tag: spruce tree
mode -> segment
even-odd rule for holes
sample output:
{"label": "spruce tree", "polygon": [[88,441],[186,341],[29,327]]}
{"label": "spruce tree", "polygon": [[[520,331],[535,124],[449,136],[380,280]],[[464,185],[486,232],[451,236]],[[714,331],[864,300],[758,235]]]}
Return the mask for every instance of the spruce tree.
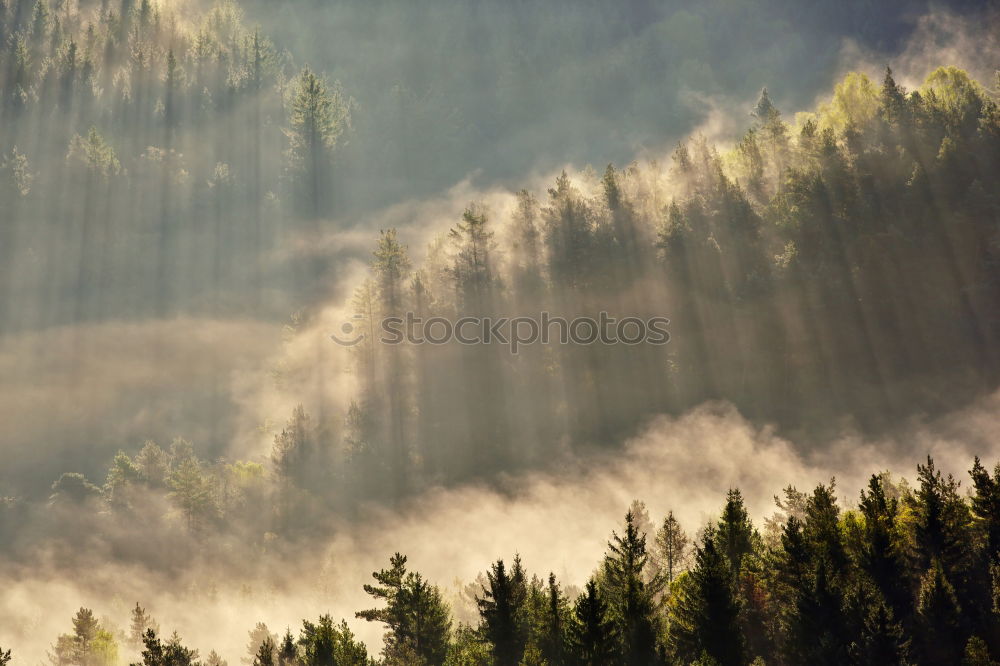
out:
{"label": "spruce tree", "polygon": [[509,573],[502,559],[497,561],[487,573],[488,584],[482,587],[483,597],[476,597],[481,619],[480,630],[483,636],[491,645],[496,666],[516,666],[521,659],[527,639],[527,630],[522,613],[527,595],[526,581],[519,557],[516,556],[513,568]]}
{"label": "spruce tree", "polygon": [[582,666],[602,666],[612,663],[617,653],[616,648],[618,642],[613,621],[609,616],[609,610],[601,595],[597,584],[593,578],[586,583],[585,592],[577,598],[574,610],[574,623],[571,628],[571,645],[576,662]]}
{"label": "spruce tree", "polygon": [[297,78],[291,107],[287,134],[290,146],[290,162],[300,188],[296,198],[299,212],[304,215],[314,217],[325,213],[328,205],[329,173],[331,154],[337,139],[344,130],[348,121],[349,109],[337,87],[332,88],[318,75],[306,66]]}
{"label": "spruce tree", "polygon": [[666,584],[661,572],[655,572],[647,581],[646,572],[648,557],[646,550],[646,535],[639,532],[633,512],[629,511],[625,518],[625,530],[621,536],[614,532],[608,545],[609,551],[605,557],[603,570],[602,591],[609,604],[611,616],[616,623],[618,636],[621,641],[624,660],[628,664],[646,664],[655,658],[658,628],[657,601]]}
{"label": "spruce tree", "polygon": [[719,548],[720,540],[714,527],[710,526],[705,529],[700,543],[695,550],[694,564],[691,570],[681,577],[676,598],[671,601],[668,632],[668,651],[673,659],[686,663],[701,658],[703,654],[717,662],[721,666],[745,665],[746,653],[745,639],[740,626],[740,606],[729,558]]}
{"label": "spruce tree", "polygon": [[296,646],[290,629],[288,627],[279,647],[277,657],[279,666],[295,666],[298,656]]}
{"label": "spruce tree", "polygon": [[963,620],[961,607],[955,590],[947,577],[944,566],[935,557],[930,567],[921,578],[917,604],[917,623],[919,628],[918,653],[922,664],[933,664],[959,663],[968,633]]}

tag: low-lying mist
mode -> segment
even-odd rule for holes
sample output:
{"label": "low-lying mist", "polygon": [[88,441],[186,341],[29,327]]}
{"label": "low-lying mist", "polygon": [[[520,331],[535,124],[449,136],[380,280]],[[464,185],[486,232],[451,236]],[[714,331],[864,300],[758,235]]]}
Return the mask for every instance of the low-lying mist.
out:
{"label": "low-lying mist", "polygon": [[[820,449],[777,436],[772,429],[753,425],[726,403],[705,404],[677,418],[657,417],[616,453],[598,452],[567,457],[560,472],[516,474],[494,483],[430,489],[394,509],[368,506],[356,520],[330,519],[333,535],[247,553],[238,541],[226,544],[229,557],[189,559],[168,574],[137,562],[123,564],[84,534],[62,534],[78,545],[71,559],[56,563],[42,542],[31,561],[5,563],[0,571],[0,619],[5,643],[16,648],[15,664],[38,663],[81,604],[115,627],[127,628],[129,612],[138,600],[168,634],[175,630],[204,656],[213,648],[232,664],[246,657],[247,633],[261,620],[275,633],[325,611],[345,619],[374,653],[379,649],[380,628],[352,617],[370,603],[360,586],[397,551],[407,554],[411,567],[442,587],[459,621],[471,621],[476,615],[468,587],[496,558],[520,554],[528,571],[542,576],[552,570],[569,589],[581,586],[591,574],[633,499],[644,501],[654,526],[672,509],[690,534],[717,516],[727,489],[740,487],[755,523],[776,512],[773,499],[789,483],[804,491],[835,476],[837,493],[844,508],[853,506],[870,473],[883,469],[912,480],[916,464],[930,453],[941,468],[963,480],[975,454],[988,464],[1000,457],[998,439],[1000,395],[992,395],[965,409],[929,422],[915,421],[876,441],[848,431]],[[130,534],[135,541],[163,538],[138,528]],[[179,528],[169,538],[181,541],[200,539]]]}

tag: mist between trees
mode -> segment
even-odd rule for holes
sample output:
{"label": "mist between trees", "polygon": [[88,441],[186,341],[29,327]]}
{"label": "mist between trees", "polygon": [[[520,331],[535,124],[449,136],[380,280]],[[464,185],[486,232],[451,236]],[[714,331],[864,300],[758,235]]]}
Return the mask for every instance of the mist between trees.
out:
{"label": "mist between trees", "polygon": [[[791,431],[828,431],[846,413],[871,433],[917,411],[945,411],[997,385],[998,198],[989,184],[1000,167],[1000,119],[993,93],[954,66],[934,70],[920,89],[907,93],[886,73],[881,86],[854,72],[837,84],[830,102],[787,123],[764,91],[752,113],[752,127],[725,153],[698,139],[677,147],[671,161],[560,177],[542,199],[522,190],[509,214],[498,220],[484,206],[473,203],[447,233],[432,242],[421,265],[413,267],[406,248],[392,228],[379,234],[371,263],[371,277],[359,285],[349,306],[363,328],[403,312],[456,319],[549,311],[596,318],[602,310],[646,318],[672,313],[673,344],[529,346],[516,356],[487,345],[377,346],[369,335],[338,366],[321,313],[306,311],[289,325],[286,351],[270,372],[275,391],[302,403],[275,437],[269,457],[208,467],[182,439],[168,453],[152,443],[136,454],[119,453],[102,488],[72,470],[55,484],[56,497],[100,497],[127,510],[136,487],[165,487],[165,459],[174,460],[172,493],[189,529],[261,533],[259,516],[268,515],[267,531],[288,536],[312,532],[331,511],[349,515],[367,500],[395,501],[439,485],[556,463],[569,452],[615,446],[655,414],[684,411],[709,399],[729,399],[749,418],[775,422]],[[29,549],[34,538],[18,515],[35,515],[34,501],[15,496],[5,503],[5,543]],[[91,132],[78,175],[91,184],[111,182],[114,161]],[[294,98],[328,110],[333,100],[306,71]]]}
{"label": "mist between trees", "polygon": [[[483,346],[442,345],[433,358],[363,343],[346,351],[358,397],[341,413],[294,411],[265,461],[205,461],[184,440],[117,455],[101,487],[72,472],[59,478],[46,505],[11,498],[4,503],[4,545],[15,562],[42,551],[57,571],[112,546],[116,559],[183,571],[191,548],[234,565],[232,540],[283,553],[314,542],[330,515],[363,515],[365,499],[404,503],[415,492],[493,472],[566,461],[566,452],[618,441],[645,415],[698,403],[725,390],[744,411],[782,418],[775,405],[823,422],[809,406],[891,419],[923,403],[939,409],[992,384],[997,201],[982,181],[997,168],[997,109],[990,92],[953,67],[933,71],[920,91],[904,93],[887,74],[880,89],[859,73],[844,78],[830,103],[788,125],[762,94],[752,129],[727,153],[700,142],[679,146],[669,167],[653,165],[559,179],[543,203],[522,191],[510,216],[497,225],[486,209],[474,204],[414,269],[395,231],[385,230],[376,243],[369,280],[359,286],[350,308],[368,320],[405,309],[430,313],[515,313],[557,304],[586,314],[624,303],[632,313],[671,304],[684,339],[700,341],[683,352],[642,345],[614,357],[617,348],[569,346],[520,364]],[[976,501],[963,499],[955,482],[939,475],[929,462],[918,470],[919,489],[877,476],[854,513],[841,514],[828,485],[807,496],[787,493],[781,529],[756,535],[742,516],[739,495],[730,495],[720,523],[697,534],[697,564],[665,609],[647,610],[658,584],[644,574],[638,587],[638,531],[624,526],[611,541],[633,564],[623,588],[605,587],[623,560],[601,565],[591,600],[560,617],[570,628],[578,608],[625,603],[630,617],[609,615],[617,640],[599,642],[646,664],[650,648],[686,664],[706,656],[728,664],[762,656],[769,663],[818,663],[891,657],[939,664],[989,654],[994,639],[990,592],[989,500],[998,479],[975,466]],[[484,602],[480,633],[452,626],[452,648],[511,664],[508,649],[529,651],[530,630],[490,629],[495,598],[476,588]],[[307,387],[326,370],[313,353],[291,353],[326,324],[301,317],[288,331],[289,354],[273,376],[278,387]],[[314,635],[357,658],[361,648],[344,627],[322,619],[303,628],[302,658],[307,660]],[[869,577],[866,538],[885,546],[877,566],[903,567],[884,579],[901,585],[899,609]],[[519,588],[510,560],[485,580],[490,593]],[[750,544],[735,563],[721,545],[733,519]],[[554,591],[541,581],[523,587],[525,599],[545,600]],[[84,542],[51,536],[98,524]],[[436,603],[423,579],[407,578],[418,592]],[[951,394],[929,398],[918,387],[925,382]],[[614,588],[641,595],[617,602]],[[732,640],[708,641],[722,630]]]}
{"label": "mist between trees", "polygon": [[[911,413],[947,411],[996,385],[998,199],[986,185],[997,166],[997,112],[993,94],[954,67],[932,71],[919,91],[905,92],[887,71],[881,86],[854,72],[837,84],[831,101],[787,124],[764,91],[752,115],[753,125],[731,150],[722,152],[699,139],[678,146],[669,164],[650,163],[571,177],[564,173],[542,197],[525,190],[497,213],[475,202],[447,232],[433,239],[417,265],[396,230],[383,230],[375,246],[369,275],[340,311],[353,314],[347,362],[331,344],[317,351],[310,341],[328,336],[345,322],[330,311],[306,312],[294,324],[280,379],[303,403],[274,449],[298,485],[318,487],[328,466],[313,463],[323,441],[341,442],[335,468],[344,469],[348,495],[395,493],[489,473],[547,464],[567,449],[619,442],[654,413],[683,411],[709,399],[731,399],[748,417],[776,423],[792,432],[836,433],[845,414],[865,432],[877,432]],[[380,345],[380,322],[411,314],[422,319],[515,318],[540,311],[598,320],[602,311],[646,319],[670,312],[672,344],[525,346],[515,358],[497,345]],[[320,388],[346,362],[355,385],[333,409]]]}
{"label": "mist between trees", "polygon": [[[613,665],[682,664],[732,666],[775,664],[856,664],[876,666],[961,664],[988,666],[1000,640],[1000,617],[995,606],[1000,558],[1000,464],[991,473],[976,457],[970,471],[973,491],[964,497],[955,478],[943,475],[929,456],[918,468],[914,485],[883,472],[872,475],[853,509],[842,509],[833,480],[806,493],[789,484],[774,500],[778,510],[759,527],[753,524],[741,490],[731,488],[719,513],[691,537],[672,511],[653,522],[643,502],[634,501],[622,524],[610,534],[604,555],[582,589],[561,584],[554,573],[532,576],[519,555],[497,561],[460,592],[475,612],[458,622],[438,585],[408,567],[407,557],[396,552],[363,588],[376,607],[356,612],[356,619],[384,624],[384,645],[377,660],[344,620],[337,622],[328,614],[277,634],[260,621],[250,633],[244,663],[259,666],[363,666],[369,664]],[[125,628],[82,607],[72,619],[72,632],[58,636],[49,657],[55,666],[114,666],[140,653],[144,666],[220,666],[227,662],[213,649],[202,662],[175,631],[171,637],[138,602]],[[11,654],[0,650],[5,665]]]}
{"label": "mist between trees", "polygon": [[[322,545],[430,497],[576,464],[610,466],[626,441],[657,415],[686,413],[707,401],[728,400],[755,423],[770,423],[819,451],[848,424],[875,437],[920,414],[943,414],[997,388],[1000,287],[1000,140],[999,81],[978,81],[946,62],[908,91],[887,70],[881,82],[850,72],[813,111],[784,116],[764,90],[733,146],[717,146],[701,136],[681,142],[668,160],[560,174],[546,191],[521,191],[498,206],[473,201],[428,248],[412,255],[403,231],[386,228],[375,240],[367,277],[340,308],[330,306],[324,222],[342,192],[334,166],[350,165],[349,129],[360,112],[347,91],[275,47],[232,3],[221,3],[196,19],[147,2],[11,2],[0,2],[3,54],[0,192],[0,344],[16,334],[63,342],[53,327],[126,318],[153,318],[156,335],[193,334],[169,319],[184,311],[278,317],[294,292],[308,305],[289,322],[284,342],[245,401],[269,411],[251,415],[235,459],[219,459],[221,435],[206,428],[204,441],[136,438],[109,462],[92,442],[67,463],[47,456],[60,442],[31,441],[5,465],[0,531],[5,615],[64,597],[66,580],[93,577],[113,590],[156,583],[163,595],[191,569],[265,583],[324,572]],[[474,663],[610,662],[793,663],[988,663],[998,646],[993,605],[997,476],[974,467],[975,496],[967,500],[927,462],[912,489],[880,474],[851,513],[837,510],[832,487],[785,493],[780,520],[755,533],[737,493],[698,535],[683,575],[665,575],[639,508],[612,539],[591,587],[575,589],[529,575],[507,554],[470,593],[481,600],[474,614],[449,617],[438,589],[394,559],[372,589],[383,604],[363,617],[388,625],[387,662]],[[527,346],[516,356],[486,345],[377,346],[372,334],[345,350],[327,338],[343,310],[363,329],[410,311],[423,318],[514,318],[542,310],[596,320],[601,312],[671,319],[672,344]],[[363,662],[369,650],[331,617],[320,617],[271,651],[253,643],[253,658],[314,666]],[[103,666],[125,654],[115,624],[83,611],[51,651],[57,665]],[[202,402],[215,428],[233,409],[198,371],[219,345],[175,365],[200,381],[184,399]],[[105,429],[194,428],[161,415],[146,395],[121,395],[130,412]],[[57,364],[13,364],[22,380],[5,411],[19,414]],[[145,643],[149,666],[195,661],[182,643],[159,632]],[[44,611],[17,625],[20,640],[49,642],[30,633]],[[28,593],[34,583],[60,588],[48,599]],[[274,405],[282,406],[283,428],[267,422]],[[64,416],[51,410],[33,417],[44,423]],[[151,343],[137,355],[158,355],[164,345]]]}

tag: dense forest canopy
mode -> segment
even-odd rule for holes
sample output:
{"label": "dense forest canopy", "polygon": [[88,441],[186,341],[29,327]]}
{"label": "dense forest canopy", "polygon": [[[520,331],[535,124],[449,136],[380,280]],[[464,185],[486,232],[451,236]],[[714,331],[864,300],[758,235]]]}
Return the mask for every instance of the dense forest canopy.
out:
{"label": "dense forest canopy", "polygon": [[[350,664],[991,664],[1000,659],[1000,467],[989,471],[976,457],[962,485],[927,457],[911,483],[899,476],[899,463],[932,454],[950,464],[977,455],[999,457],[995,411],[1000,386],[1000,73],[994,7],[956,3],[0,0],[0,666],[345,666]],[[669,335],[633,343],[385,344],[377,334],[388,317],[669,321]],[[654,493],[665,510],[655,521],[641,501]],[[791,474],[770,516],[762,502]]]}

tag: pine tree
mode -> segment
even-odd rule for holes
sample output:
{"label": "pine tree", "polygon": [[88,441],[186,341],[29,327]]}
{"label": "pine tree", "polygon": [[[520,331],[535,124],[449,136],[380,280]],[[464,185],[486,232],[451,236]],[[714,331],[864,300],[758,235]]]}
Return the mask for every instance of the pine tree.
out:
{"label": "pine tree", "polygon": [[275,436],[271,454],[271,462],[279,478],[285,482],[305,486],[310,466],[316,464],[314,457],[315,444],[313,440],[309,416],[301,405],[298,405],[280,433]]}
{"label": "pine tree", "polygon": [[167,129],[167,146],[171,146],[172,129],[176,127],[179,121],[178,116],[178,92],[180,85],[178,64],[172,48],[167,52],[166,73],[164,84],[164,123]]}
{"label": "pine tree", "polygon": [[[246,650],[246,656],[241,660],[245,663],[253,664],[253,666],[274,666],[274,653],[276,649],[276,635],[272,634],[265,623],[259,621],[252,631],[248,632],[249,638]],[[267,645],[267,650],[262,651],[264,645]],[[260,664],[255,663],[259,660],[263,662]]]}
{"label": "pine tree", "polygon": [[740,604],[735,592],[735,582],[728,557],[720,550],[716,528],[710,526],[704,531],[700,545],[696,546],[694,567],[680,578],[678,592],[671,601],[669,612],[668,651],[673,659],[686,663],[699,659],[704,654],[722,666],[745,665],[745,640],[740,627]]}
{"label": "pine tree", "polygon": [[228,666],[227,662],[214,650],[211,650],[206,658],[205,662],[205,666]]}
{"label": "pine tree", "polygon": [[316,624],[305,620],[298,643],[301,647],[302,666],[369,666],[369,661],[364,644],[357,640],[343,619],[339,624],[335,624],[330,615],[322,615]]}
{"label": "pine tree", "polygon": [[867,599],[864,608],[865,615],[859,638],[852,646],[852,657],[859,666],[906,666],[909,662],[909,644],[902,625],[895,620],[891,608],[882,600]]}
{"label": "pine tree", "polygon": [[918,465],[918,487],[908,503],[914,514],[913,557],[916,568],[921,572],[940,566],[945,577],[959,585],[968,571],[970,554],[967,545],[970,541],[971,514],[968,506],[958,493],[960,483],[950,475],[946,478],[935,467],[933,459],[928,456],[926,465]]}
{"label": "pine tree", "polygon": [[863,527],[863,538],[859,565],[888,603],[898,617],[907,617],[910,611],[909,595],[906,586],[904,561],[896,537],[897,529],[898,500],[886,496],[883,475],[873,475],[869,481],[867,493],[862,489],[859,507],[864,520]]}
{"label": "pine tree", "polygon": [[74,653],[80,663],[87,663],[93,643],[97,638],[100,626],[91,609],[81,607],[72,621],[73,627]]}
{"label": "pine tree", "polygon": [[406,557],[396,552],[390,560],[390,567],[372,574],[379,585],[364,584],[364,590],[375,599],[386,603],[386,607],[357,612],[356,616],[366,620],[384,623],[387,628],[383,653],[388,663],[404,663],[403,655],[410,655],[429,664],[443,663],[448,648],[451,626],[448,607],[444,602],[437,587],[426,582],[420,574],[406,571]]}
{"label": "pine tree", "polygon": [[278,652],[278,666],[296,666],[298,656],[296,647],[293,636],[289,627],[281,642]]}
{"label": "pine tree", "polygon": [[944,566],[935,558],[930,567],[921,578],[917,606],[917,613],[919,632],[919,653],[921,657],[921,663],[934,664],[959,663],[967,635],[964,625],[960,605],[954,588],[947,578]]}
{"label": "pine tree", "polygon": [[276,647],[270,635],[268,635],[261,642],[252,662],[252,666],[275,666],[275,659]]}
{"label": "pine tree", "polygon": [[211,481],[204,471],[202,464],[196,457],[186,457],[171,469],[167,480],[171,499],[177,504],[184,516],[189,529],[198,530],[204,527],[208,521],[216,517],[218,511],[212,489]]}
{"label": "pine tree", "polygon": [[[152,629],[148,629],[143,638],[144,649],[142,653],[142,666],[197,666],[198,651],[182,646],[178,635],[174,633],[169,641],[165,644],[157,637],[157,633]],[[139,666],[137,663],[131,666]]]}
{"label": "pine tree", "polygon": [[546,605],[544,617],[543,632],[541,639],[541,655],[550,666],[559,666],[567,662],[568,657],[566,620],[568,613],[566,601],[554,574],[550,572],[548,580]]}
{"label": "pine tree", "polygon": [[690,540],[680,525],[673,512],[669,511],[656,535],[655,542],[655,560],[659,569],[664,575],[667,586],[671,585],[680,574],[687,569],[688,551]]}
{"label": "pine tree", "polygon": [[[406,381],[407,376],[401,346],[389,345],[384,351],[383,373],[379,386],[370,387],[371,392],[385,395],[388,414],[387,439],[391,453],[389,464],[393,473],[391,480],[393,493],[400,495],[406,492],[408,471],[411,467],[407,439],[406,416],[409,411]],[[381,232],[373,258],[372,268],[375,275],[383,321],[388,317],[401,317],[403,313],[404,282],[408,276],[410,265],[405,246],[398,242],[395,228]]]}
{"label": "pine tree", "polygon": [[597,584],[593,578],[587,582],[584,593],[579,596],[575,603],[574,616],[575,621],[571,628],[571,645],[576,662],[582,666],[604,666],[613,662],[618,642],[613,622],[609,615],[609,610],[601,595]]}
{"label": "pine tree", "polygon": [[848,563],[846,550],[839,524],[840,512],[834,492],[835,486],[833,482],[828,486],[819,484],[807,501],[805,519],[803,525],[803,534],[809,547],[811,555],[815,561],[823,560],[826,564],[827,574],[836,577],[844,573]]}
{"label": "pine tree", "polygon": [[737,489],[732,489],[728,492],[726,502],[715,533],[718,541],[718,548],[727,558],[731,571],[737,574],[741,569],[744,559],[753,553],[758,544],[759,538],[751,522],[743,500],[741,492]]}
{"label": "pine tree", "polygon": [[791,659],[796,663],[836,666],[846,663],[850,641],[843,596],[830,576],[828,559],[819,559],[813,574],[797,592],[790,635]]}
{"label": "pine tree", "polygon": [[516,666],[521,659],[527,639],[527,628],[522,617],[522,612],[527,596],[526,582],[519,556],[515,556],[514,567],[508,572],[502,559],[496,562],[487,573],[488,585],[482,587],[483,597],[476,597],[481,618],[480,631],[484,637],[491,645],[496,666]]}
{"label": "pine tree", "polygon": [[373,255],[372,267],[376,277],[378,292],[382,310],[384,316],[399,315],[404,291],[403,283],[407,276],[410,268],[410,263],[407,253],[407,249],[398,241],[396,229],[380,231],[378,243]]}
{"label": "pine tree", "polygon": [[143,642],[143,638],[148,630],[152,629],[155,633],[159,631],[159,626],[137,601],[135,608],[131,612],[131,617],[129,639],[129,644],[134,648],[138,648]]}
{"label": "pine tree", "polygon": [[621,536],[614,532],[608,545],[609,551],[605,557],[603,571],[602,591],[609,604],[611,616],[616,623],[626,664],[646,664],[655,658],[657,629],[657,600],[665,587],[665,579],[659,571],[646,580],[646,568],[648,557],[646,550],[646,535],[639,532],[633,512],[629,511],[625,518],[625,530]]}
{"label": "pine tree", "polygon": [[771,101],[767,88],[765,86],[761,91],[758,101],[751,112],[751,116],[755,119],[758,127],[764,127],[778,112]]}
{"label": "pine tree", "polygon": [[1000,563],[1000,465],[995,466],[992,477],[983,466],[978,456],[974,460],[973,468],[969,472],[972,479],[975,491],[971,498],[971,507],[981,533],[985,535],[986,553],[991,563]]}
{"label": "pine tree", "polygon": [[291,166],[301,187],[298,201],[300,213],[314,217],[326,212],[330,156],[336,141],[346,128],[349,117],[349,108],[337,86],[331,87],[319,76],[307,67],[299,74],[290,110],[288,136],[290,147]]}
{"label": "pine tree", "polygon": [[459,295],[459,301],[464,311],[470,314],[488,310],[492,299],[492,291],[495,281],[495,269],[492,259],[492,253],[495,248],[494,233],[490,227],[488,214],[482,206],[470,205],[464,212],[461,221],[449,231],[449,237],[455,250],[455,259],[450,271]]}

